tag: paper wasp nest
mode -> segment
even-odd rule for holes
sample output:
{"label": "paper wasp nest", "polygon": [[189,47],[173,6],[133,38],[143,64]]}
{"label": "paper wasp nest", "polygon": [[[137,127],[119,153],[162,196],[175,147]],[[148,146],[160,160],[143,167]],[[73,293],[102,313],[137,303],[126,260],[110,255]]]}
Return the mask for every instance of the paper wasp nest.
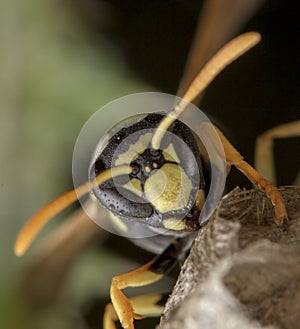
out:
{"label": "paper wasp nest", "polygon": [[176,285],[165,309],[159,329],[200,328],[218,329],[233,328],[298,328],[300,320],[300,187],[285,187],[280,189],[285,201],[290,220],[280,227],[267,220],[273,217],[272,205],[260,190],[242,191],[237,188],[224,197],[220,205],[212,217],[208,225],[200,231],[189,257],[183,267]]}

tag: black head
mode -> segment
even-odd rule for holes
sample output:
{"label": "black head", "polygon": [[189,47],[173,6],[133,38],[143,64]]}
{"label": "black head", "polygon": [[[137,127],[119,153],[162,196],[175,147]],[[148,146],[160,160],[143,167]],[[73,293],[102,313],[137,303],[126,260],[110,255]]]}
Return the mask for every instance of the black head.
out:
{"label": "black head", "polygon": [[168,229],[175,231],[191,231],[199,228],[198,218],[205,199],[205,184],[200,151],[201,144],[197,136],[181,121],[177,120],[170,126],[161,143],[160,149],[152,149],[151,140],[158,125],[165,115],[158,113],[152,113],[132,117],[114,127],[98,145],[89,175],[91,179],[107,168],[124,164],[129,164],[132,168],[131,175],[118,176],[110,180],[93,190],[93,194],[102,205],[112,213],[124,221],[136,221],[154,227]]}

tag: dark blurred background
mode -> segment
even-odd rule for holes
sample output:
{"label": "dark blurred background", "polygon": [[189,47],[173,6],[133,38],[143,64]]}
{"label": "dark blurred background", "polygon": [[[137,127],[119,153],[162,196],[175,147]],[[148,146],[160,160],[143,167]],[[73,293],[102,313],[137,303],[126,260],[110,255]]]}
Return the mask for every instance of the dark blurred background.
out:
{"label": "dark blurred background", "polygon": [[[110,1],[82,0],[9,2],[0,0],[0,134],[1,168],[0,191],[1,195],[0,266],[0,326],[4,328],[74,328],[102,327],[94,324],[101,321],[101,310],[108,299],[109,285],[113,275],[129,270],[150,259],[151,255],[134,247],[124,239],[114,236],[106,236],[79,255],[57,300],[46,308],[39,306],[21,298],[20,283],[28,265],[34,256],[32,250],[22,259],[17,259],[13,254],[13,245],[15,237],[22,224],[39,208],[61,192],[72,188],[71,164],[73,147],[80,129],[93,112],[110,101],[127,94],[145,91],[159,91],[176,94],[203,1]],[[299,77],[299,19],[295,1],[266,1],[249,22],[242,26],[240,31],[256,30],[262,34],[262,42],[223,72],[206,91],[200,108],[222,126],[225,132],[249,162],[253,163],[254,146],[256,137],[271,127],[300,118]],[[279,185],[290,184],[296,176],[300,166],[299,137],[275,142],[275,155]],[[240,174],[233,170],[228,179],[228,189],[237,185],[250,187],[250,183]],[[167,279],[161,287],[166,290],[170,289],[172,279]],[[138,328],[146,328],[146,322],[142,322]],[[37,250],[41,244],[40,240],[34,246]]]}

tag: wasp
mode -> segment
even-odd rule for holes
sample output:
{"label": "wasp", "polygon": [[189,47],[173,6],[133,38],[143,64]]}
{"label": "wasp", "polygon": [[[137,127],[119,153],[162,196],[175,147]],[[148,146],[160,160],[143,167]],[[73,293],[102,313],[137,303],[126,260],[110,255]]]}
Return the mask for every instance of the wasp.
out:
{"label": "wasp", "polygon": [[[115,329],[115,321],[119,320],[123,328],[134,329],[134,320],[155,314],[161,314],[165,296],[160,294],[141,296],[129,299],[122,290],[126,288],[143,286],[156,282],[169,272],[190,247],[197,231],[201,229],[202,224],[199,220],[206,200],[210,182],[209,160],[203,152],[200,140],[190,128],[180,120],[189,103],[196,99],[222,70],[260,41],[259,33],[249,32],[239,36],[228,43],[215,54],[198,74],[187,89],[182,98],[169,113],[149,113],[132,118],[111,130],[102,143],[98,146],[89,171],[89,180],[80,186],[59,196],[36,213],[22,229],[15,244],[15,253],[19,256],[24,254],[38,233],[48,221],[65,208],[83,196],[87,194],[121,222],[124,228],[130,228],[132,223],[137,222],[156,233],[153,237],[135,240],[136,244],[157,254],[155,258],[141,267],[127,273],[113,277],[110,289],[111,302],[106,307],[103,322],[104,329]],[[242,172],[249,180],[266,193],[273,203],[275,211],[274,221],[280,225],[287,217],[286,209],[281,195],[274,185],[262,176],[245,160],[218,128],[213,126],[223,147],[228,171],[232,165]],[[169,133],[187,144],[195,159],[195,165],[191,165],[185,150],[175,143],[173,138],[168,138]],[[125,147],[118,148],[121,140],[128,139]],[[199,185],[194,184],[195,177],[199,179]]]}

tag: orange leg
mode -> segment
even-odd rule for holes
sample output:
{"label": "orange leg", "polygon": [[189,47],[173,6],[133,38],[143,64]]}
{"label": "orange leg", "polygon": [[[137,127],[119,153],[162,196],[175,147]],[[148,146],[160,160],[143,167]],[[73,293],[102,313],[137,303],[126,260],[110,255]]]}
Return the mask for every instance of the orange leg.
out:
{"label": "orange leg", "polygon": [[[134,325],[133,323],[134,319],[140,319],[144,317],[137,313],[143,308],[140,306],[136,307],[137,303],[134,298],[135,304],[132,303],[124,294],[121,290],[128,287],[135,287],[144,286],[155,282],[161,279],[176,263],[185,245],[188,240],[183,238],[183,239],[178,238],[171,243],[163,252],[163,253],[152,260],[143,266],[127,273],[116,276],[112,279],[110,293],[112,304],[108,304],[105,312],[104,321],[104,329],[115,329],[114,320],[119,319],[123,328],[130,329],[134,329]],[[141,298],[136,301],[141,301]],[[152,298],[152,305],[154,303]]]}
{"label": "orange leg", "polygon": [[[300,136],[300,120],[280,125],[269,130],[257,138],[255,150],[255,166],[259,172],[263,174],[267,178],[275,184],[276,182],[276,174],[274,166],[273,149],[273,140],[276,138],[284,138]],[[296,179],[294,184],[297,184],[298,179]],[[297,177],[300,177],[300,172]]]}
{"label": "orange leg", "polygon": [[112,280],[110,292],[112,303],[123,328],[134,329],[133,320],[142,318],[142,316],[134,312],[132,305],[128,299],[121,290],[128,287],[135,287],[144,286],[155,282],[161,279],[163,275],[154,273],[150,270],[153,260],[145,265],[137,269],[127,273],[121,275],[115,276]]}
{"label": "orange leg", "polygon": [[274,220],[277,224],[281,225],[286,218],[287,220],[287,213],[285,205],[282,197],[280,193],[274,185],[268,180],[261,175],[251,166],[246,162],[239,152],[238,152],[217,127],[215,127],[218,133],[220,139],[223,145],[226,159],[227,163],[235,166],[239,170],[253,183],[265,192],[273,203],[275,210],[275,216]]}
{"label": "orange leg", "polygon": [[[152,295],[147,295],[135,297],[128,299],[133,309],[144,317],[157,317],[161,315],[163,311],[165,302],[168,295],[156,294],[150,294]],[[106,305],[103,321],[103,329],[116,329],[115,323],[118,319],[118,316],[116,312],[112,303]]]}

